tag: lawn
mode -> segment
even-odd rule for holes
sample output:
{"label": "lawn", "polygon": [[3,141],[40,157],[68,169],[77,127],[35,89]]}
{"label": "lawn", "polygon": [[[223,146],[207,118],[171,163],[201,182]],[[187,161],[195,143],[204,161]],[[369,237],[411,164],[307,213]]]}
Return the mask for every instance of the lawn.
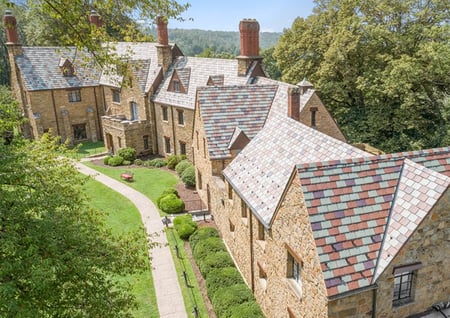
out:
{"label": "lawn", "polygon": [[[116,234],[126,233],[130,231],[143,231],[141,217],[135,206],[126,198],[95,180],[89,180],[84,187],[85,192],[90,199],[90,205],[95,208],[105,212],[107,214],[105,222],[107,226],[111,228],[112,232]],[[133,292],[139,304],[139,308],[133,313],[133,317],[142,318],[157,318],[159,315],[151,270],[150,269],[142,273],[119,278],[119,280],[126,280],[132,287]],[[144,235],[142,235],[142,248],[147,253],[147,243]]]}
{"label": "lawn", "polygon": [[87,142],[76,145],[75,147],[79,147],[77,151],[72,155],[73,154],[69,155],[75,158],[80,159],[86,157],[103,153],[106,151],[103,141],[100,141],[96,142]]}

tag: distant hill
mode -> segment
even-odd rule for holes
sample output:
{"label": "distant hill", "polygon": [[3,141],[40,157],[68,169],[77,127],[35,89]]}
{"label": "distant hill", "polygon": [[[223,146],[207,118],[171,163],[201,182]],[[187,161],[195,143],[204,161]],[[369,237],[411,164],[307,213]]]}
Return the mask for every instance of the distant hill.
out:
{"label": "distant hill", "polygon": [[[235,55],[239,55],[240,39],[239,32],[227,31],[210,31],[194,29],[169,29],[169,42],[177,44],[186,56],[194,56],[199,54],[207,48],[211,48],[215,52],[219,53],[226,52]],[[266,32],[260,32],[260,49],[266,49],[276,45],[282,33]],[[157,32],[155,27],[149,31],[156,38]]]}

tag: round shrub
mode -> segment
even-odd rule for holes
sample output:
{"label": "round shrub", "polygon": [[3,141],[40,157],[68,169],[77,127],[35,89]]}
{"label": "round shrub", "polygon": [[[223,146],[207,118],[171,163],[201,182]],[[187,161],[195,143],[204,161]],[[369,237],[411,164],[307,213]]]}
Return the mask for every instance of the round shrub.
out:
{"label": "round shrub", "polygon": [[209,297],[211,299],[213,298],[215,291],[223,287],[224,288],[234,285],[243,283],[243,280],[238,270],[234,267],[227,267],[221,268],[211,270],[206,280],[206,286]]}
{"label": "round shrub", "polygon": [[199,229],[192,235],[191,236],[189,240],[190,244],[192,250],[194,250],[197,243],[210,237],[219,237],[219,233],[218,233],[217,229],[216,229],[212,227],[203,227]]}
{"label": "round shrub", "polygon": [[105,165],[109,165],[109,160],[113,157],[111,156],[106,156],[105,158],[104,156],[103,162]]}
{"label": "round shrub", "polygon": [[175,188],[166,188],[156,200],[156,203],[159,208],[161,208],[160,206],[160,202],[162,198],[163,198],[169,194],[174,194],[178,197],[179,197],[178,192]]}
{"label": "round shrub", "polygon": [[265,317],[260,307],[256,301],[248,301],[232,307],[230,309],[230,313],[229,317],[232,318],[250,317],[255,318],[263,318]]}
{"label": "round shrub", "polygon": [[122,165],[130,165],[131,163],[131,161],[125,160],[123,160]]}
{"label": "round shrub", "polygon": [[233,267],[234,265],[233,261],[227,251],[219,251],[214,253],[209,254],[204,258],[198,261],[197,264],[201,273],[204,277],[208,277],[208,276],[212,269],[228,267]]}
{"label": "round shrub", "polygon": [[180,213],[184,211],[185,205],[183,201],[174,194],[168,194],[161,199],[159,203],[160,208],[163,212],[171,214]]}
{"label": "round shrub", "polygon": [[123,162],[123,158],[120,156],[117,155],[112,157],[108,160],[108,164],[112,166],[118,166],[122,165]]}
{"label": "round shrub", "polygon": [[135,159],[134,162],[134,164],[141,166],[145,163],[144,162],[142,159]]}
{"label": "round shrub", "polygon": [[207,256],[208,254],[220,251],[226,251],[226,248],[224,244],[220,238],[215,237],[211,237],[204,240],[200,241],[196,244],[194,249],[192,250],[194,258],[197,260],[200,260]]}
{"label": "round shrub", "polygon": [[192,215],[190,214],[186,214],[181,216],[177,216],[174,220],[174,226],[177,232],[181,239],[186,240],[195,232],[198,226],[197,223],[192,220]]}
{"label": "round shrub", "polygon": [[192,166],[192,164],[187,160],[182,160],[176,165],[175,170],[180,177],[187,168]]}
{"label": "round shrub", "polygon": [[136,159],[136,151],[135,149],[130,147],[125,147],[127,148],[123,148],[119,149],[118,153],[119,157],[120,155],[124,160],[132,162]]}
{"label": "round shrub", "polygon": [[182,181],[188,186],[193,187],[195,187],[196,183],[195,176],[195,170],[194,166],[190,166],[185,169],[181,176]]}
{"label": "round shrub", "polygon": [[[230,317],[232,308],[240,304],[245,303],[250,301],[254,301],[253,295],[247,286],[243,282],[242,284],[238,284],[227,287],[217,289],[212,297],[212,302],[214,309],[218,317]],[[246,316],[240,317],[252,317],[254,316]]]}
{"label": "round shrub", "polygon": [[167,162],[167,167],[172,170],[175,169],[176,165],[182,160],[181,157],[181,156],[176,155],[172,155],[168,157]]}
{"label": "round shrub", "polygon": [[153,159],[149,161],[148,160],[148,165],[154,167],[159,168],[165,166],[167,164],[165,160],[161,158],[156,158],[154,159]]}

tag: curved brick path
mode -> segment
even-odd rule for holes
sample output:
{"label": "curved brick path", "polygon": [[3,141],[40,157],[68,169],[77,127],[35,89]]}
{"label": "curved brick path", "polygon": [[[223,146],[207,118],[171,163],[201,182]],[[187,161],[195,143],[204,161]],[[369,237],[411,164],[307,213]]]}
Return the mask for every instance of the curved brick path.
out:
{"label": "curved brick path", "polygon": [[157,301],[160,317],[167,318],[182,318],[187,317],[186,311],[171,252],[167,243],[167,239],[163,230],[164,226],[161,221],[161,218],[154,204],[146,196],[122,183],[103,174],[80,163],[76,163],[76,167],[81,173],[92,176],[96,180],[102,183],[123,195],[133,202],[140,212],[144,226],[148,235],[156,233],[160,233],[160,235],[154,237],[153,241],[160,243],[160,246],[149,250],[149,253],[152,258],[152,271]]}

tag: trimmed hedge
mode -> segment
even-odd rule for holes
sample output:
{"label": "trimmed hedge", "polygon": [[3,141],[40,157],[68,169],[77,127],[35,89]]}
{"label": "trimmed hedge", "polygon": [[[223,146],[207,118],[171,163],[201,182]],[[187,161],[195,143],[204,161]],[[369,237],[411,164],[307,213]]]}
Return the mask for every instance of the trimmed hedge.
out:
{"label": "trimmed hedge", "polygon": [[174,194],[168,194],[160,200],[159,205],[161,210],[166,213],[172,214],[181,213],[184,211],[185,205],[183,201]]}
{"label": "trimmed hedge", "polygon": [[[214,295],[212,298],[212,303],[216,314],[220,317],[230,317],[232,309],[236,306],[247,302],[254,301],[255,299],[252,293],[249,289],[246,284],[240,283],[227,287],[223,287],[216,290]],[[240,316],[243,317],[254,317],[252,316]]]}
{"label": "trimmed hedge", "polygon": [[187,160],[182,160],[176,165],[175,170],[180,177],[187,168],[193,166],[191,162]]}
{"label": "trimmed hedge", "polygon": [[192,216],[191,214],[187,214],[182,216],[177,216],[174,220],[174,227],[178,234],[180,238],[184,240],[188,240],[191,235],[195,232],[198,226],[197,223],[192,220]]}
{"label": "trimmed hedge", "polygon": [[108,161],[108,165],[114,166],[118,166],[122,165],[122,164],[124,160],[121,156],[116,156],[118,155],[111,157]]}
{"label": "trimmed hedge", "polygon": [[265,318],[265,317],[260,307],[256,301],[249,301],[230,308],[230,313],[229,318],[240,318],[244,317],[261,318]]}
{"label": "trimmed hedge", "polygon": [[189,240],[190,244],[192,250],[194,250],[198,242],[206,239],[212,237],[219,237],[219,233],[218,232],[215,228],[211,227],[203,227],[201,228],[200,228],[191,236]]}
{"label": "trimmed hedge", "polygon": [[196,183],[195,174],[195,170],[194,166],[189,166],[191,167],[187,167],[183,172],[181,176],[182,181],[188,186],[193,187],[195,187]]}
{"label": "trimmed hedge", "polygon": [[197,243],[193,249],[191,247],[193,255],[196,259],[200,259],[203,260],[207,255],[220,251],[226,251],[226,248],[224,244],[221,239],[222,238],[215,237],[211,237]]}
{"label": "trimmed hedge", "polygon": [[136,159],[136,151],[135,149],[130,147],[125,147],[127,148],[122,148],[118,150],[118,155],[122,157],[123,159],[127,161],[132,162]]}
{"label": "trimmed hedge", "polygon": [[156,205],[161,209],[160,204],[161,199],[170,194],[175,194],[179,199],[179,196],[177,190],[174,188],[166,188],[162,193],[157,199],[156,201]]}
{"label": "trimmed hedge", "polygon": [[219,268],[229,267],[233,267],[234,263],[229,254],[227,251],[217,251],[219,252],[212,253],[208,255],[204,258],[200,260],[199,259],[198,266],[200,271],[204,277],[208,277],[210,272],[214,269]]}
{"label": "trimmed hedge", "polygon": [[209,297],[213,298],[215,291],[223,287],[228,287],[237,284],[243,283],[243,280],[238,270],[234,267],[227,267],[214,269],[210,271],[210,275],[206,279],[206,286]]}

